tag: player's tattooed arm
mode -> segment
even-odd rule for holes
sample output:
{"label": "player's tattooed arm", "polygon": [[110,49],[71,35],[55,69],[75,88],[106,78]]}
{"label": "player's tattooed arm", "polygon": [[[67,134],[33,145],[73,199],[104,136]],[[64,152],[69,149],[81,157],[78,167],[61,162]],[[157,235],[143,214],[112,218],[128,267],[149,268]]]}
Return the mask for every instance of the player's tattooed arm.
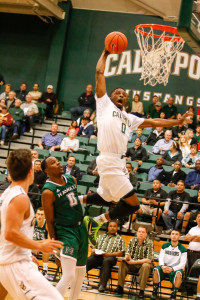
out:
{"label": "player's tattooed arm", "polygon": [[102,54],[97,63],[96,70],[96,93],[98,98],[100,98],[104,96],[106,92],[106,85],[104,73],[107,56],[109,55],[109,53],[105,48]]}

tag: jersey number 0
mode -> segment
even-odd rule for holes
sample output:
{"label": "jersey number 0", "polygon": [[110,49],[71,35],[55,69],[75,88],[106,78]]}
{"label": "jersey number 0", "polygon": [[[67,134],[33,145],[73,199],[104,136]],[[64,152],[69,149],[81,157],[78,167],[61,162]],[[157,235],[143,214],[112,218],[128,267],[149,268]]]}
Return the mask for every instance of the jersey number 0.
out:
{"label": "jersey number 0", "polygon": [[72,207],[76,205],[77,205],[78,202],[73,192],[72,192],[68,194],[67,197],[69,200],[70,206]]}

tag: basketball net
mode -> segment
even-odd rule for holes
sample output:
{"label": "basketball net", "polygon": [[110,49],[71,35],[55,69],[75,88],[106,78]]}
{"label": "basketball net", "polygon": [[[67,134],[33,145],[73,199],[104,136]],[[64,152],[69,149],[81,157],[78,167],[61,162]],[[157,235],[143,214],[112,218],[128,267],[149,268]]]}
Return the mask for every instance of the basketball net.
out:
{"label": "basketball net", "polygon": [[[144,85],[148,84],[154,87],[157,83],[167,85],[169,76],[171,71],[171,66],[177,53],[181,51],[184,45],[183,39],[177,36],[177,34],[170,35],[169,26],[158,25],[137,25],[135,31],[140,49],[141,49],[142,65],[142,72],[140,80],[144,80]],[[155,33],[155,28],[152,26],[158,27],[160,31],[160,27],[165,30],[159,35]],[[150,27],[150,31],[145,33],[143,26],[145,26],[145,28]]]}

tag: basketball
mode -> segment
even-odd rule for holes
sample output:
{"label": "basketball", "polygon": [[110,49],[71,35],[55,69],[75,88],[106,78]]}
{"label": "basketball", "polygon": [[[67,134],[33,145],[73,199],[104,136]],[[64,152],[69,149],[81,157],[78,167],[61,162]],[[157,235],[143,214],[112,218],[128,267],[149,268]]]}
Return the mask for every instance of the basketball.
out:
{"label": "basketball", "polygon": [[123,33],[119,32],[112,32],[108,34],[105,39],[105,47],[108,52],[114,54],[119,54],[124,51],[127,47],[128,42],[126,37]]}

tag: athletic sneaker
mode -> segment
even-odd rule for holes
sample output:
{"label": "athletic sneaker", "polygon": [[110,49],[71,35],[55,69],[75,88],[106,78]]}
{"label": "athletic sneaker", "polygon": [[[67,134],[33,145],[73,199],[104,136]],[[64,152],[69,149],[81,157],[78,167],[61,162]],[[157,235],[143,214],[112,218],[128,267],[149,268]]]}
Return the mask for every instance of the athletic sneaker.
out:
{"label": "athletic sneaker", "polygon": [[96,221],[91,217],[87,216],[85,216],[83,221],[85,225],[88,232],[88,236],[90,244],[93,246],[95,246],[97,237],[97,234],[99,230],[102,225],[100,222]]}

